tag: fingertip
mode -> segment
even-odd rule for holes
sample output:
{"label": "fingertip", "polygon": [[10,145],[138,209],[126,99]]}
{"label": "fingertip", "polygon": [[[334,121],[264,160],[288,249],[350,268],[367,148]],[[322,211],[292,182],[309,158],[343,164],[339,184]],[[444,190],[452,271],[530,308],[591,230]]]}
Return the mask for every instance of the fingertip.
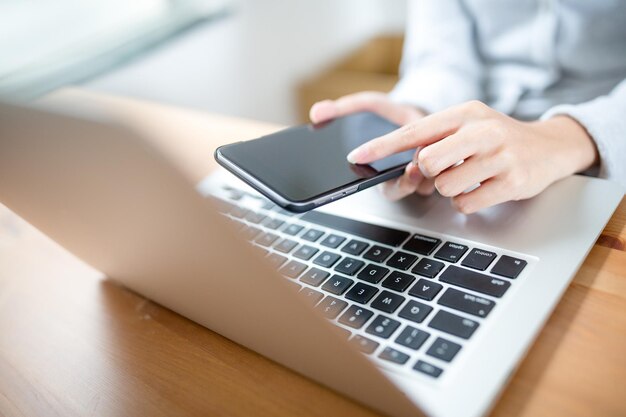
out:
{"label": "fingertip", "polygon": [[396,201],[399,199],[398,194],[398,183],[399,179],[397,178],[385,182],[380,185],[379,189],[384,198],[390,201]]}
{"label": "fingertip", "polygon": [[347,161],[352,164],[365,163],[370,162],[365,159],[367,155],[367,149],[361,146],[356,148],[350,152],[348,154],[346,157]]}
{"label": "fingertip", "polygon": [[333,100],[324,100],[314,104],[311,108],[309,114],[310,119],[314,123],[318,123],[334,118],[336,115],[336,106]]}
{"label": "fingertip", "polygon": [[433,181],[425,179],[418,187],[416,191],[420,195],[425,197],[429,196],[433,194],[435,190],[435,186]]}
{"label": "fingertip", "polygon": [[407,166],[405,170],[405,174],[408,175],[409,179],[413,182],[415,183],[419,182],[424,179],[424,177],[419,169],[415,164],[411,162],[411,163],[407,164]]}
{"label": "fingertip", "polygon": [[467,215],[475,213],[477,211],[469,202],[464,199],[458,198],[452,198],[451,201],[452,206],[460,213],[463,214]]}

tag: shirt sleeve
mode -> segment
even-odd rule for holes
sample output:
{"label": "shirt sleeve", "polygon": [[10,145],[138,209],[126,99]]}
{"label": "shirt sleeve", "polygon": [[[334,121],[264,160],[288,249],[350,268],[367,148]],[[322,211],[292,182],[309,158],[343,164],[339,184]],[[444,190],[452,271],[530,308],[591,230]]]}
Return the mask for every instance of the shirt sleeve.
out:
{"label": "shirt sleeve", "polygon": [[556,115],[566,115],[576,120],[584,127],[595,142],[598,150],[600,161],[599,176],[613,180],[621,184],[626,192],[626,80],[624,80],[613,89],[611,93],[581,104],[573,105],[568,104],[555,106],[542,115],[541,119],[545,120]]}
{"label": "shirt sleeve", "polygon": [[408,19],[400,71],[401,79],[390,94],[391,99],[397,102],[417,106],[428,112],[435,112],[456,104],[473,99],[483,99],[481,84],[482,66],[476,52],[473,20],[459,0],[432,1],[428,0],[410,0],[408,7]]}

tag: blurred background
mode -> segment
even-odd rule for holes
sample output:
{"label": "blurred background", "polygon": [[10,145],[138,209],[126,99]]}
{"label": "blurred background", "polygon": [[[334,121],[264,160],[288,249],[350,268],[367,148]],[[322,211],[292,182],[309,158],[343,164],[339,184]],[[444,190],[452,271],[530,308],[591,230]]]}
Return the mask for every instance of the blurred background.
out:
{"label": "blurred background", "polygon": [[91,90],[130,96],[220,113],[285,124],[293,124],[304,120],[309,106],[315,101],[365,89],[388,91],[396,83],[405,21],[406,0],[99,0],[0,0],[0,94],[30,100],[62,86],[75,85]]}

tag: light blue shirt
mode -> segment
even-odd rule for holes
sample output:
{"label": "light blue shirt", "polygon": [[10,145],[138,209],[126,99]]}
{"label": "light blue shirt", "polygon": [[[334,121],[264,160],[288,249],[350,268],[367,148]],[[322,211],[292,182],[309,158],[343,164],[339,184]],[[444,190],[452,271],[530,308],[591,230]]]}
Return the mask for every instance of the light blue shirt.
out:
{"label": "light blue shirt", "polygon": [[524,120],[547,118],[563,113],[577,120],[585,127],[596,143],[601,159],[599,175],[619,182],[626,190],[626,0],[410,0],[400,81],[390,95],[395,101],[415,105],[429,112],[434,112],[465,101],[477,99],[502,112]]}

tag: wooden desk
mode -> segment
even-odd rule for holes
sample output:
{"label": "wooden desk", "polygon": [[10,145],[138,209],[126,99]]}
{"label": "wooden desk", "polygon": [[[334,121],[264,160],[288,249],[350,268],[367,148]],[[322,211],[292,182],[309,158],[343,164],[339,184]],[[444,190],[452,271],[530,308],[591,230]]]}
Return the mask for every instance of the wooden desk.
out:
{"label": "wooden desk", "polygon": [[[139,296],[109,282],[0,205],[0,416],[175,416],[182,415],[241,416],[367,416],[375,413]],[[626,200],[623,201],[496,406],[493,416],[626,416]],[[171,108],[153,104],[68,90],[55,94],[51,100],[78,98],[121,111],[155,136],[156,142],[170,153],[192,179],[197,181],[214,168],[212,152],[217,143],[255,136],[275,130],[277,126]]]}

